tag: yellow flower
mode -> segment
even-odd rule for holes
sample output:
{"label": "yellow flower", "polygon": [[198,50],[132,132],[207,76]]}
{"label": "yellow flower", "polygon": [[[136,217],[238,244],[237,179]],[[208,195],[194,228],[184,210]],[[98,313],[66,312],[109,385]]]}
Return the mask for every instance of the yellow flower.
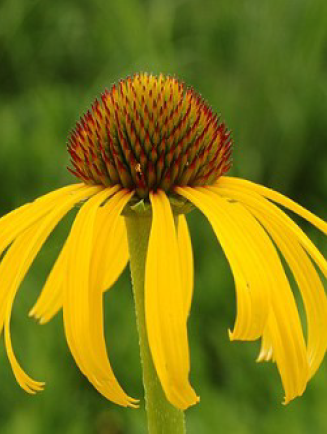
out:
{"label": "yellow flower", "polygon": [[[190,361],[187,332],[187,323],[193,293],[193,261],[191,243],[184,214],[195,206],[208,218],[229,262],[234,278],[237,297],[237,314],[234,327],[228,334],[232,340],[261,340],[262,344],[258,360],[275,360],[285,392],[285,403],[301,394],[321,363],[327,347],[327,302],[324,288],[315,266],[327,277],[327,262],[307,236],[275,203],[295,212],[327,234],[327,224],[291,200],[272,190],[245,180],[225,176],[230,166],[231,141],[229,132],[199,95],[172,77],[138,74],[107,90],[78,123],[70,138],[68,148],[73,161],[71,171],[83,182],[59,189],[15,210],[0,220],[0,253],[4,253],[0,266],[0,324],[3,329],[7,354],[16,378],[22,388],[31,393],[41,390],[44,384],[33,380],[22,370],[13,351],[10,334],[11,309],[19,286],[44,242],[60,220],[76,205],[80,207],[68,238],[30,315],[46,324],[62,307],[66,338],[73,357],[82,372],[99,392],[110,400],[123,406],[136,407],[138,402],[126,394],[114,376],[107,354],[103,320],[103,291],[111,287],[127,264],[129,255],[125,219],[143,215],[152,218],[145,273],[145,318],[149,344],[155,368],[167,399],[177,408],[184,409],[197,402],[198,398],[189,382]],[[293,274],[303,298],[307,321],[307,339],[304,338],[297,306],[278,253],[283,255]]]}

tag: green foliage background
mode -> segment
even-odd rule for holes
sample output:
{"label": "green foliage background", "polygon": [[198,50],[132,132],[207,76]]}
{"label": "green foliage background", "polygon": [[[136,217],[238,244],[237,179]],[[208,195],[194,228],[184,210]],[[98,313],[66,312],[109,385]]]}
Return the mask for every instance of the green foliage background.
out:
{"label": "green foliage background", "polygon": [[[1,214],[48,191],[75,181],[66,170],[68,159],[65,147],[66,136],[80,115],[103,89],[119,79],[137,71],[161,72],[175,74],[198,90],[226,120],[233,132],[235,143],[233,174],[266,184],[292,197],[326,219],[327,159],[326,145],[327,141],[327,2],[323,0],[202,0],[128,0],[120,1],[58,0],[49,2],[36,0],[1,0],[0,5],[0,204]],[[207,222],[195,211],[189,217],[195,255],[196,270],[195,294],[189,326],[192,361],[192,381],[201,396],[201,403],[187,412],[188,434],[221,432],[234,434],[319,433],[327,432],[327,371],[325,363],[309,385],[304,396],[285,407],[281,404],[283,395],[277,372],[272,364],[255,364],[258,343],[228,343],[227,328],[232,327],[235,311],[235,298],[232,278],[226,261]],[[63,222],[39,255],[17,298],[12,323],[14,344],[19,359],[28,372],[36,378],[47,382],[46,390],[36,396],[28,396],[16,385],[2,345],[0,352],[0,430],[1,434],[85,433],[104,434],[145,433],[145,410],[134,411],[118,408],[96,393],[75,366],[65,342],[61,314],[48,325],[40,326],[27,318],[27,312],[33,304],[68,231],[72,216]],[[106,297],[106,329],[110,354],[117,376],[132,396],[143,397],[137,339],[128,269]],[[326,239],[303,222],[304,227],[326,256],[327,250]]]}

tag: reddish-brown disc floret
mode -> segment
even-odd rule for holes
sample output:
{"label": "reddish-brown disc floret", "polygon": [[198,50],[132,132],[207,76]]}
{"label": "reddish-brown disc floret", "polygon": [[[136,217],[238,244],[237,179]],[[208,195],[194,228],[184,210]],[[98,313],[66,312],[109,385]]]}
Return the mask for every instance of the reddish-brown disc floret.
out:
{"label": "reddish-brown disc floret", "polygon": [[160,188],[169,194],[175,186],[199,186],[212,184],[230,168],[232,141],[224,123],[220,122],[218,117],[205,102],[192,88],[188,88],[175,78],[161,75],[155,76],[141,73],[120,81],[118,85],[113,85],[110,91],[106,90],[101,96],[101,100],[96,100],[89,111],[79,121],[70,136],[68,145],[72,166],[69,170],[86,184],[97,184],[107,186],[118,184],[125,188],[134,189],[140,199],[147,198],[150,191]]}

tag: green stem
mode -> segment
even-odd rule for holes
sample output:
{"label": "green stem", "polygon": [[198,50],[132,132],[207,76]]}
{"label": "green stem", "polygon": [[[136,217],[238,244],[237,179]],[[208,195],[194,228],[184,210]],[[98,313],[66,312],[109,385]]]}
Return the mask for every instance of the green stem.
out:
{"label": "green stem", "polygon": [[143,381],[144,385],[149,434],[185,434],[185,428],[184,415],[182,411],[175,408],[168,402],[163,391],[153,363],[148,341],[145,320],[144,287],[145,271],[145,264],[152,219],[151,217],[136,217],[125,217],[127,229],[130,259],[130,263],[136,312],[141,356],[143,371]]}

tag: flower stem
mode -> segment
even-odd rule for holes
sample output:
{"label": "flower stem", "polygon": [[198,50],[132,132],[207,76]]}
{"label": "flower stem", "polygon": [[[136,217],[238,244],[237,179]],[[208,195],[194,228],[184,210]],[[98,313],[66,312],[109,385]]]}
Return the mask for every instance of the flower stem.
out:
{"label": "flower stem", "polygon": [[153,363],[148,341],[145,319],[144,286],[146,257],[151,226],[152,217],[134,216],[125,218],[127,229],[132,280],[138,329],[141,358],[143,370],[143,378],[149,434],[185,434],[185,428],[184,415],[182,411],[175,408],[168,402],[163,391]]}

